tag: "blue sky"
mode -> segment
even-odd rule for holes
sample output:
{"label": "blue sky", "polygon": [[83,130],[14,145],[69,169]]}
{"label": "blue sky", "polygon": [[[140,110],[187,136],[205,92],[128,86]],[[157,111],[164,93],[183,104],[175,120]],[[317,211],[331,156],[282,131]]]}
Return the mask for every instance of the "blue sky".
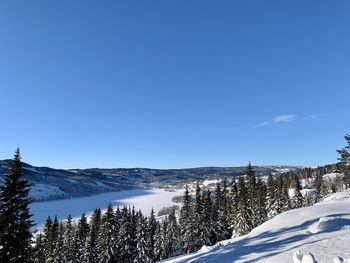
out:
{"label": "blue sky", "polygon": [[318,165],[335,162],[337,157],[335,149],[345,146],[343,136],[350,131],[349,99],[350,95],[350,1],[344,1],[108,1],[78,1],[1,1],[0,6],[0,159],[10,158],[18,145],[21,149],[23,160],[32,164],[62,168],[91,167],[143,167],[172,168],[206,166],[228,166],[245,165],[250,161],[254,164]]}

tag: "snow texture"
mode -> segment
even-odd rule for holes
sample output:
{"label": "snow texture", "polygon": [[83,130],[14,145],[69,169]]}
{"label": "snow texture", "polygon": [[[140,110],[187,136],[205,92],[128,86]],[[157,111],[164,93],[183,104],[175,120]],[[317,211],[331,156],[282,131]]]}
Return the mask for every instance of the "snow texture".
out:
{"label": "snow texture", "polygon": [[[327,263],[338,262],[349,262],[350,254],[349,246],[350,234],[350,192],[343,192],[332,194],[316,205],[288,211],[278,215],[270,220],[259,226],[247,235],[232,239],[220,242],[211,247],[207,247],[197,252],[166,260],[163,262],[219,262],[223,263],[228,262],[243,262],[247,263],[260,262],[279,263],[296,262],[300,263],[309,262]],[[334,260],[338,257],[342,258],[337,261]]]}

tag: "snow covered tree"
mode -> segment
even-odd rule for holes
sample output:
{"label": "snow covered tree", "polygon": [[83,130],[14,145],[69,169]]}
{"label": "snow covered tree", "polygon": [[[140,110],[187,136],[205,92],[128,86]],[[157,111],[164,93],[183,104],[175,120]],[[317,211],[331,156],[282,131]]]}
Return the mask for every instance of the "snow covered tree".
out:
{"label": "snow covered tree", "polygon": [[152,208],[150,216],[148,220],[147,219],[147,224],[149,236],[150,254],[152,259],[154,259],[154,253],[155,239],[157,227],[157,222],[155,216],[154,209]]}
{"label": "snow covered tree", "polygon": [[99,243],[99,236],[101,224],[101,210],[99,209],[95,209],[91,219],[88,237],[87,237],[85,245],[84,254],[84,263],[92,263],[96,262],[97,255],[101,255]]}
{"label": "snow covered tree", "polygon": [[71,215],[69,215],[67,219],[66,225],[65,228],[63,244],[63,248],[64,262],[67,263],[73,263],[74,245],[74,229]]}
{"label": "snow covered tree", "polygon": [[193,207],[192,216],[192,223],[191,221],[193,232],[193,242],[194,240],[193,249],[195,250],[199,249],[203,245],[203,241],[201,237],[203,230],[203,206],[201,194],[201,189],[199,183],[200,182],[197,182],[195,196]]}
{"label": "snow covered tree", "polygon": [[202,195],[203,209],[202,229],[200,237],[199,237],[202,243],[202,245],[212,245],[211,239],[215,232],[212,219],[213,219],[212,202],[211,197],[211,193],[208,189],[208,191],[203,191]]}
{"label": "snow covered tree", "polygon": [[29,186],[28,181],[22,178],[23,174],[20,153],[18,147],[11,163],[10,171],[5,175],[0,190],[0,262],[25,263],[31,261],[32,250],[31,245],[31,237],[32,237],[30,229],[33,225],[29,209],[29,205],[31,201],[29,195]]}
{"label": "snow covered tree", "polygon": [[277,215],[278,213],[277,208],[276,210],[277,198],[276,194],[277,190],[276,191],[277,188],[276,183],[271,173],[270,173],[268,177],[267,185],[266,200],[266,204],[267,218],[270,219]]}
{"label": "snow covered tree", "polygon": [[84,212],[79,220],[79,221],[75,230],[74,237],[74,247],[73,254],[74,262],[77,263],[83,262],[84,258],[84,251],[86,239],[88,235],[89,231],[89,226],[87,222],[87,219]]}
{"label": "snow covered tree", "polygon": [[247,190],[244,179],[243,177],[239,177],[238,186],[238,198],[237,211],[235,224],[235,228],[234,230],[237,235],[243,235],[247,234],[252,230],[251,217],[251,212],[249,208],[249,203],[248,205],[249,200],[247,194]]}
{"label": "snow covered tree", "polygon": [[33,262],[36,263],[45,263],[45,245],[44,238],[42,233],[38,233],[35,238],[35,242],[33,258]]}
{"label": "snow covered tree", "polygon": [[194,251],[194,246],[193,223],[193,216],[191,204],[191,198],[188,190],[188,186],[186,184],[185,191],[183,200],[183,204],[180,213],[180,219],[181,233],[183,245],[182,246],[185,252],[188,253]]}
{"label": "snow covered tree", "polygon": [[215,243],[219,241],[224,240],[228,235],[228,225],[226,219],[224,215],[223,207],[223,203],[222,201],[224,197],[219,183],[217,183],[215,193],[215,197],[213,207],[213,220],[215,232],[215,235],[213,241]]}
{"label": "snow covered tree", "polygon": [[303,197],[301,193],[301,186],[299,178],[297,175],[294,175],[293,180],[293,186],[294,194],[292,198],[292,206],[294,209],[297,208],[301,208],[303,205]]}
{"label": "snow covered tree", "polygon": [[232,237],[234,237],[238,234],[235,233],[236,220],[238,201],[238,195],[237,184],[235,178],[233,178],[230,191],[230,209],[228,223],[229,221],[229,228],[231,232]]}
{"label": "snow covered tree", "polygon": [[169,215],[168,214],[167,222],[168,220],[166,235],[166,246],[167,256],[170,257],[176,256],[181,254],[182,252],[181,245],[181,241],[180,230],[177,222],[175,213],[175,209],[172,209]]}
{"label": "snow covered tree", "polygon": [[58,234],[57,239],[54,246],[53,257],[53,263],[65,263],[64,258],[63,244],[64,242],[64,227],[62,222],[60,222],[59,225],[58,230]]}
{"label": "snow covered tree", "polygon": [[[102,217],[100,229],[99,233],[100,233],[98,240],[99,258],[99,262],[102,263],[108,263],[113,262],[114,258],[113,258],[116,251],[113,251],[114,246],[115,248],[114,242],[116,242],[116,240],[114,240],[114,223],[115,217],[113,209],[111,204],[109,204],[107,209],[105,213]],[[98,215],[96,215],[96,221],[98,221]],[[98,226],[98,222],[96,222],[96,229]],[[91,227],[90,229],[90,234],[91,232]]]}
{"label": "snow covered tree", "polygon": [[154,256],[154,258],[157,262],[158,261],[163,259],[164,252],[163,245],[163,233],[161,224],[157,223],[157,226],[155,234],[155,240],[153,252]]}
{"label": "snow covered tree", "polygon": [[342,165],[342,170],[344,171],[344,175],[343,179],[344,183],[347,188],[350,188],[350,151],[349,153],[350,147],[350,135],[346,134],[348,135],[345,135],[345,139],[347,143],[347,146],[337,151],[340,156],[338,159],[340,162],[341,167]]}
{"label": "snow covered tree", "polygon": [[133,233],[131,233],[131,211],[126,208],[128,207],[123,207],[122,211],[121,212],[121,220],[119,233],[118,246],[118,254],[119,252],[118,259],[119,261],[127,263],[128,262],[132,262],[134,258],[135,249],[133,246]]}
{"label": "snow covered tree", "polygon": [[137,223],[136,234],[136,254],[133,262],[136,263],[148,263],[152,262],[151,251],[150,239],[148,237],[149,233],[147,231],[147,222],[146,220],[140,212],[139,214]]}
{"label": "snow covered tree", "polygon": [[257,189],[256,196],[256,210],[252,212],[256,213],[255,214],[255,220],[257,225],[259,225],[263,223],[267,220],[266,201],[266,184],[262,181],[260,177],[259,176],[256,186],[256,191]]}
{"label": "snow covered tree", "polygon": [[257,226],[257,221],[258,221],[256,217],[257,205],[258,204],[257,199],[257,186],[255,174],[250,162],[249,163],[246,170],[246,176],[247,182],[246,186],[247,190],[248,206],[249,211],[250,210],[249,214],[250,218],[249,218],[251,226],[253,227]]}
{"label": "snow covered tree", "polygon": [[276,194],[275,192],[276,198],[276,204],[275,208],[278,214],[289,210],[290,208],[290,203],[289,198],[288,191],[285,184],[282,176],[279,176],[278,181],[277,183],[276,181]]}

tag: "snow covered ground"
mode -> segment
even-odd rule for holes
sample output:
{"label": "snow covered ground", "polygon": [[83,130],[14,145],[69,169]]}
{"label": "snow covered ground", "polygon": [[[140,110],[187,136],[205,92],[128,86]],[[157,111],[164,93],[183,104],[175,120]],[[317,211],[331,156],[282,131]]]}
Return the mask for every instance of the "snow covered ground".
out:
{"label": "snow covered ground", "polygon": [[33,219],[36,224],[35,228],[41,228],[49,215],[52,219],[56,214],[59,219],[66,219],[69,214],[74,218],[79,218],[83,212],[88,216],[91,215],[94,209],[99,208],[104,211],[110,202],[115,207],[126,205],[134,205],[137,210],[140,209],[144,214],[149,215],[153,206],[156,214],[162,207],[173,205],[171,201],[172,197],[179,195],[183,195],[183,190],[169,191],[162,189],[156,189],[144,190],[138,189],[136,190],[131,190],[115,192],[111,192],[85,197],[51,201],[37,202],[30,204],[30,210],[33,215]]}
{"label": "snow covered ground", "polygon": [[339,256],[345,259],[350,259],[350,192],[343,192],[330,195],[323,201],[313,206],[288,211],[277,216],[256,228],[248,235],[230,240],[223,241],[211,247],[204,247],[198,252],[163,261],[168,263],[183,262],[242,262],[249,263],[258,262],[281,263],[293,262],[293,256],[296,252],[304,254],[310,253],[313,254],[318,263],[331,263],[335,257]]}

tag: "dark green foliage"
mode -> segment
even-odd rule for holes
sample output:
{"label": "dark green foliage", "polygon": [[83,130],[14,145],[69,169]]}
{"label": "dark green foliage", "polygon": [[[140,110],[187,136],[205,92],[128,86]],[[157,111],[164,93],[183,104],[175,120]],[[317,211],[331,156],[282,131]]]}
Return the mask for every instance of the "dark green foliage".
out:
{"label": "dark green foliage", "polygon": [[19,149],[17,149],[14,155],[9,173],[4,176],[3,184],[0,189],[0,262],[24,263],[31,262],[32,251],[31,244],[31,234],[30,229],[33,225],[29,209],[29,205],[31,201],[29,197],[29,186],[28,181],[22,178],[23,173]]}

